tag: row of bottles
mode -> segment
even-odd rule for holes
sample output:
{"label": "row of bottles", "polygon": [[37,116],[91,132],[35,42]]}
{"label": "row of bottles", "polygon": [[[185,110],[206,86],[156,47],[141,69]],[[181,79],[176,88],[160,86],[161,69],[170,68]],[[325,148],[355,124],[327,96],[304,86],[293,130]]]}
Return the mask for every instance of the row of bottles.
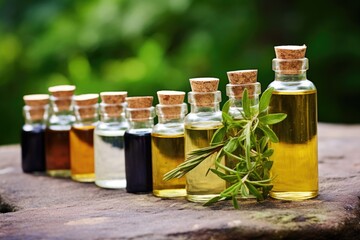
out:
{"label": "row of bottles", "polygon": [[[209,156],[183,178],[171,180],[167,182],[162,180],[164,174],[183,162],[191,151],[209,146],[213,133],[222,126],[222,114],[220,110],[221,93],[218,89],[219,79],[215,78],[190,78],[191,91],[187,94],[191,110],[187,115],[187,106],[184,102],[185,93],[178,91],[158,91],[159,104],[153,107],[153,96],[127,97],[127,92],[100,92],[101,103],[98,103],[99,94],[87,94],[74,96],[75,86],[57,86],[49,88],[50,96],[43,94],[24,96],[25,105],[24,110],[26,121],[22,133],[22,164],[24,172],[46,171],[50,176],[70,177],[79,182],[93,182],[102,188],[124,188],[131,193],[145,193],[150,192],[159,197],[185,197],[191,202],[205,202],[217,195],[226,188],[226,183],[208,169],[214,166],[215,155]],[[294,200],[311,198],[317,196],[318,190],[317,147],[317,107],[315,86],[305,77],[309,62],[305,56],[306,46],[276,46],[276,57],[273,61],[273,69],[275,73],[275,80],[268,86],[274,88],[273,96],[268,110],[275,113],[280,112],[288,114],[287,119],[272,128],[278,136],[280,141],[271,145],[275,150],[273,157],[274,164],[271,173],[274,178],[274,187],[270,194],[273,198]],[[242,119],[242,92],[248,88],[252,109],[257,110],[261,88],[257,80],[257,70],[228,71],[229,84],[225,88],[230,101],[230,115],[235,119]],[[224,158],[222,163],[231,166],[232,162],[230,158]],[[155,113],[158,117],[158,123],[154,126]],[[50,98],[50,111],[47,105]],[[46,125],[43,119],[48,119]]]}

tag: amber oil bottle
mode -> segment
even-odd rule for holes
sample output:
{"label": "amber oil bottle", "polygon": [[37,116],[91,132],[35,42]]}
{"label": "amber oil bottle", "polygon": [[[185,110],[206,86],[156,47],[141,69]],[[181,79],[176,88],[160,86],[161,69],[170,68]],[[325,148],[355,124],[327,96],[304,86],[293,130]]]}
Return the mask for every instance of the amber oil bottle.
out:
{"label": "amber oil bottle", "polygon": [[287,114],[287,118],[283,121],[272,126],[279,139],[279,143],[272,143],[270,146],[275,150],[272,158],[274,162],[271,171],[274,186],[269,196],[277,199],[292,200],[299,200],[312,198],[318,196],[318,154],[317,121],[317,91],[313,83],[307,79],[306,74],[308,67],[308,59],[305,58],[306,46],[281,46],[275,47],[276,57],[273,61],[273,69],[275,72],[275,79],[268,87],[275,87],[270,104],[269,112],[276,113],[280,112]]}
{"label": "amber oil bottle", "polygon": [[76,87],[72,85],[57,85],[49,88],[50,96],[50,115],[47,124],[45,135],[46,168],[47,174],[54,177],[70,177],[70,153],[69,134],[71,126],[75,119],[73,111],[73,105],[72,98]]}
{"label": "amber oil bottle", "polygon": [[100,104],[100,120],[95,129],[94,136],[94,146],[95,168],[95,184],[100,187],[110,189],[120,189],[126,187],[125,168],[124,137],[125,132],[129,127],[128,121],[125,117],[125,113],[127,92],[121,91],[119,92],[101,92],[100,96],[102,100]]}
{"label": "amber oil bottle", "polygon": [[21,150],[22,168],[23,172],[28,173],[38,173],[45,172],[46,168],[45,163],[45,136],[46,120],[48,115],[48,111],[49,95],[45,94],[33,94],[29,95],[25,95],[23,98],[25,105],[23,108],[23,112],[25,119],[25,123],[22,128],[21,137]]}
{"label": "amber oil bottle", "polygon": [[132,193],[147,193],[152,192],[152,165],[151,154],[152,156],[151,147],[151,134],[154,123],[154,118],[155,116],[154,107],[152,106],[153,96],[145,96],[143,97],[127,97],[126,99],[128,106],[126,109],[126,116],[129,121],[130,127],[125,133],[124,137],[125,143],[125,161],[127,192]]}
{"label": "amber oil bottle", "polygon": [[[184,121],[185,127],[185,158],[191,151],[206,147],[208,147],[215,131],[222,126],[222,114],[219,105],[221,101],[221,92],[217,90],[219,79],[215,78],[192,78],[190,81],[192,91],[188,93],[188,100],[191,106],[191,112],[186,116]],[[221,179],[216,175],[207,169],[214,167],[216,155],[215,153],[207,158],[192,170],[186,174],[186,182],[187,200],[194,202],[205,202],[218,195],[225,189],[226,185],[225,181]]]}
{"label": "amber oil bottle", "polygon": [[163,179],[164,174],[175,168],[185,160],[184,153],[184,118],[187,112],[187,106],[184,102],[185,92],[177,91],[159,91],[157,92],[159,103],[156,107],[156,113],[158,117],[158,124],[155,125],[152,132],[152,165],[153,187],[153,192],[154,196],[165,198],[178,197],[186,197],[185,182],[185,177],[175,178],[165,182]]}
{"label": "amber oil bottle", "polygon": [[76,181],[81,182],[95,182],[94,161],[94,130],[96,125],[98,121],[98,94],[84,94],[80,95],[74,96],[74,109],[76,120],[73,124],[70,133],[70,148],[71,170],[71,178]]}

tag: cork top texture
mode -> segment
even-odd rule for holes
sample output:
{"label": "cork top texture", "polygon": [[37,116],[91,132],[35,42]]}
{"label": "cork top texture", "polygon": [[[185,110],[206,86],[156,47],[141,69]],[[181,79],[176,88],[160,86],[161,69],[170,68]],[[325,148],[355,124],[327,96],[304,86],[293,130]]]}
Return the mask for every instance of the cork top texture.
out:
{"label": "cork top texture", "polygon": [[227,96],[232,97],[236,99],[241,99],[244,91],[246,88],[248,91],[248,96],[250,97],[256,94],[259,94],[260,89],[260,85],[257,81],[257,74],[258,70],[257,69],[254,69],[250,70],[241,70],[231,71],[227,72],[228,79],[230,84],[227,84]]}
{"label": "cork top texture", "polygon": [[47,109],[47,106],[49,102],[49,95],[47,94],[32,94],[28,95],[22,96],[25,103],[25,109],[27,109],[27,113],[29,114],[27,117],[32,120],[36,121],[39,120],[43,120]]}
{"label": "cork top texture", "polygon": [[54,108],[55,108],[59,111],[68,110],[70,110],[72,105],[72,98],[74,94],[76,87],[72,85],[56,85],[58,86],[53,86],[48,88],[48,92],[49,91],[51,95],[51,100],[52,98],[55,105]]}
{"label": "cork top texture", "polygon": [[151,114],[153,110],[151,109],[153,100],[153,96],[139,96],[135,97],[126,97],[126,100],[128,104],[127,113],[128,111],[128,117],[133,121],[143,121],[152,117],[152,114]]}
{"label": "cork top texture", "polygon": [[123,105],[126,101],[127,93],[126,91],[118,91],[116,92],[101,92],[100,95],[102,101],[101,106],[101,107],[106,115],[110,117],[120,117],[121,114],[123,110]]}
{"label": "cork top texture", "polygon": [[159,103],[159,105],[157,105],[157,113],[159,116],[169,120],[172,119],[176,119],[181,117],[181,113],[183,112],[184,104],[183,104],[185,96],[185,92],[179,91],[173,91],[163,90],[157,92]]}
{"label": "cork top texture", "polygon": [[99,94],[81,94],[83,95],[78,95],[74,96],[75,107],[75,111],[76,115],[83,119],[88,118],[92,118],[96,117],[97,113],[97,106],[94,104],[97,104],[99,96]]}
{"label": "cork top texture", "polygon": [[207,77],[203,77],[201,78],[192,78],[190,79],[190,83],[192,91],[188,96],[188,98],[192,98],[188,101],[190,102],[190,101],[194,104],[199,107],[209,107],[213,106],[216,99],[217,92],[219,83],[219,79],[217,78]]}
{"label": "cork top texture", "polygon": [[227,74],[229,81],[230,84],[244,84],[253,83],[257,82],[257,74],[258,70],[256,69],[252,69],[254,70],[243,70],[231,71],[227,72]]}
{"label": "cork top texture", "polygon": [[276,57],[273,61],[273,69],[278,72],[282,74],[300,74],[302,71],[307,70],[308,65],[308,61],[305,57],[306,49],[307,49],[306,45],[296,46],[298,45],[286,45],[282,46],[274,46]]}

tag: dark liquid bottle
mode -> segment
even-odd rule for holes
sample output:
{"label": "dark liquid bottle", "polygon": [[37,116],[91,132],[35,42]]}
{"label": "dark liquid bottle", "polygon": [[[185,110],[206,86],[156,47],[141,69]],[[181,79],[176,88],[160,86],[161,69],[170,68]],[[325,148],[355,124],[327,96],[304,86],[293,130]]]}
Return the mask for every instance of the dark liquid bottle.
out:
{"label": "dark liquid bottle", "polygon": [[70,167],[70,159],[69,136],[69,131],[70,127],[65,127],[68,129],[62,130],[54,130],[47,127],[45,136],[46,146],[46,167],[49,174],[52,175],[57,176],[62,173],[68,176],[68,173],[64,172],[69,171]]}
{"label": "dark liquid bottle", "polygon": [[152,192],[152,169],[151,134],[153,126],[154,111],[154,107],[151,106],[152,104],[153,97],[149,96],[150,97],[130,97],[126,98],[128,104],[128,108],[126,108],[126,116],[129,120],[130,128],[124,133],[125,149],[125,167],[127,187],[126,188],[127,192],[132,193],[145,193]]}
{"label": "dark liquid bottle", "polygon": [[21,159],[22,169],[24,173],[43,172],[46,170],[45,159],[45,144],[44,139],[45,123],[45,118],[47,117],[47,113],[49,96],[45,94],[35,94],[33,95],[28,95],[24,96],[24,100],[27,105],[24,108],[25,124],[22,129],[21,134]]}
{"label": "dark liquid bottle", "polygon": [[145,132],[133,133],[125,132],[124,138],[125,140],[125,164],[126,166],[127,192],[133,193],[148,192],[152,192],[152,176],[151,153],[151,132]]}

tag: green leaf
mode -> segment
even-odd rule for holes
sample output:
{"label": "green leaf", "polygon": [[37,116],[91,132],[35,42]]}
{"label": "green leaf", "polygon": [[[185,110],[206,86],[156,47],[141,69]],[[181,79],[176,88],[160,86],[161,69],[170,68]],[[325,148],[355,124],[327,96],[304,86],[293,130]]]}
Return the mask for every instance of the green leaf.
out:
{"label": "green leaf", "polygon": [[266,161],[263,163],[264,167],[265,168],[269,170],[272,168],[273,162],[274,161]]}
{"label": "green leaf", "polygon": [[211,145],[216,145],[222,142],[223,142],[224,138],[226,134],[226,129],[223,125],[221,128],[217,129],[213,136],[211,140]]}
{"label": "green leaf", "polygon": [[242,184],[240,188],[241,196],[247,198],[249,195],[249,191],[248,187],[244,184]]}
{"label": "green leaf", "polygon": [[235,138],[233,138],[224,146],[224,150],[227,152],[231,153],[235,151],[237,148],[239,144],[238,139],[236,136]]}
{"label": "green leaf", "polygon": [[250,107],[250,101],[248,97],[248,91],[245,87],[242,97],[242,105],[245,117],[248,118],[251,116]]}
{"label": "green leaf", "polygon": [[233,119],[228,113],[222,112],[222,116],[224,125],[228,125],[232,124],[234,120]]}
{"label": "green leaf", "polygon": [[225,102],[224,106],[223,104],[222,112],[228,114],[229,112],[230,107],[231,103],[229,99],[227,102]]}
{"label": "green leaf", "polygon": [[274,149],[270,148],[266,150],[262,155],[262,157],[269,157],[274,153]]}
{"label": "green leaf", "polygon": [[268,106],[269,106],[272,94],[272,93],[274,90],[274,88],[269,88],[265,90],[262,95],[259,102],[259,111],[260,113],[265,111],[266,109],[267,111]]}
{"label": "green leaf", "polygon": [[233,195],[232,198],[232,202],[235,209],[239,209],[238,201],[236,195]]}
{"label": "green leaf", "polygon": [[284,120],[287,116],[287,114],[281,113],[276,113],[274,114],[268,114],[264,116],[259,117],[259,121],[264,124],[269,125],[275,124],[280,122]]}
{"label": "green leaf", "polygon": [[259,127],[270,140],[271,141],[275,143],[279,142],[279,140],[275,133],[273,131],[268,125],[265,125],[261,123],[258,125]]}
{"label": "green leaf", "polygon": [[265,199],[263,197],[256,187],[254,187],[251,183],[247,182],[245,183],[247,187],[248,188],[250,193],[255,196],[258,201],[261,201]]}

